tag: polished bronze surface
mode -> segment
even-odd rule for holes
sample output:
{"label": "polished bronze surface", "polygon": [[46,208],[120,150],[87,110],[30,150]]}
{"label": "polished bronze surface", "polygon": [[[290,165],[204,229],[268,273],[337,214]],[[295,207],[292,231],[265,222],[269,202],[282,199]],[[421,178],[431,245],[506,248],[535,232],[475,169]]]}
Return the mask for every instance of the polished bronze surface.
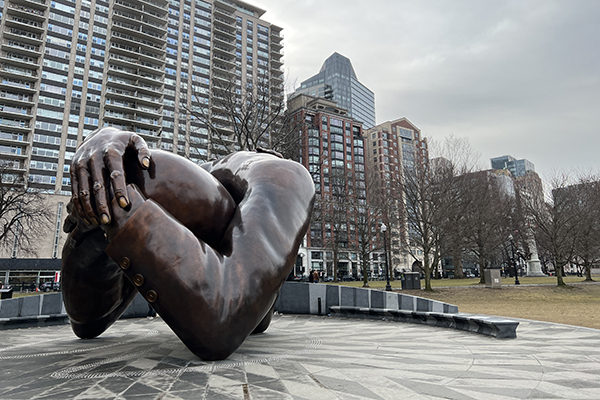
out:
{"label": "polished bronze surface", "polygon": [[74,157],[71,170],[73,195],[65,228],[70,234],[63,250],[63,295],[74,332],[82,338],[92,338],[102,333],[121,315],[133,299],[138,287],[164,320],[193,353],[206,360],[224,359],[237,349],[249,334],[262,332],[268,327],[277,295],[295,261],[298,248],[307,229],[314,197],[314,187],[309,174],[300,164],[267,153],[239,152],[200,167],[177,155],[149,149],[139,135],[110,128],[103,128],[89,135]]}

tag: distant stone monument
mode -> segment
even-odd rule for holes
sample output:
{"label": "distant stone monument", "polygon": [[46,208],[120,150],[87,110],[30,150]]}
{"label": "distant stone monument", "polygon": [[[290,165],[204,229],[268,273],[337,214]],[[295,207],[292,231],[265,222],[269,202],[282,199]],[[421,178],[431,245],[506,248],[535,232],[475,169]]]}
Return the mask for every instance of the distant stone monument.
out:
{"label": "distant stone monument", "polygon": [[308,171],[300,164],[263,152],[237,152],[217,161],[199,166],[173,153],[150,150],[139,135],[112,128],[103,128],[91,134],[76,151],[71,170],[73,196],[64,230],[70,233],[63,249],[62,264],[63,292],[65,307],[75,334],[82,338],[93,338],[101,334],[119,318],[139,291],[190,350],[204,360],[225,359],[240,346],[249,334],[262,332],[268,328],[276,298],[296,259],[298,248],[308,227],[314,199],[314,185]]}
{"label": "distant stone monument", "polygon": [[531,254],[530,258],[527,262],[527,271],[526,276],[531,277],[539,277],[546,276],[541,269],[541,263],[538,256],[537,247],[531,227],[528,227],[528,232],[527,236],[528,240],[528,246],[530,250]]}

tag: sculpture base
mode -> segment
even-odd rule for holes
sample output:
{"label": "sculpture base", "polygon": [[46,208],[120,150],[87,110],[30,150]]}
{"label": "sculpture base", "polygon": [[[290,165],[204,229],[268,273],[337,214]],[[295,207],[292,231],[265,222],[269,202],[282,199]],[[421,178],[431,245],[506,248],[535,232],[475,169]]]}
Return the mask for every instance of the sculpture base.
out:
{"label": "sculpture base", "polygon": [[527,261],[527,272],[526,276],[531,277],[538,277],[547,276],[542,272],[541,268],[541,264],[539,260],[535,259],[536,260],[531,260]]}

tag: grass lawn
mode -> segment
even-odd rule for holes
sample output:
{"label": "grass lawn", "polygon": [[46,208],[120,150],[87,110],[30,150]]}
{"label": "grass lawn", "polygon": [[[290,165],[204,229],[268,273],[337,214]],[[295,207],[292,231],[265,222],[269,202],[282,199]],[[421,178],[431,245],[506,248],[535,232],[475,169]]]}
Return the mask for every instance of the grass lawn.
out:
{"label": "grass lawn", "polygon": [[[408,290],[404,293],[441,301],[457,305],[462,312],[486,314],[553,322],[600,329],[600,283],[570,285],[566,288],[556,287],[556,277],[529,278],[524,277],[520,279],[522,285],[537,284],[544,286],[514,286],[514,278],[502,279],[503,287],[499,289],[490,289],[478,284],[479,278],[473,279],[456,280],[452,279],[432,280],[433,292],[427,292],[423,290]],[[573,276],[568,276],[563,278],[567,284],[582,282],[584,278]],[[386,281],[368,282],[371,288],[385,288]],[[343,285],[362,287],[362,282],[339,282]],[[401,286],[401,281],[391,281],[392,289],[399,290]],[[596,275],[593,279],[600,280]]]}
{"label": "grass lawn", "polygon": [[[481,278],[470,278],[468,279],[432,279],[431,282],[432,288],[452,287],[463,286],[483,286],[479,284]],[[556,285],[557,282],[556,277],[547,277],[520,277],[519,280],[522,285],[540,284]],[[566,284],[572,283],[582,282],[584,278],[573,276],[562,277]],[[374,288],[385,288],[386,284],[386,281],[369,281],[369,287]],[[339,282],[335,284],[357,287],[362,287],[363,283],[362,281],[356,281],[354,282]],[[502,278],[502,285],[514,285],[514,278]],[[401,289],[401,280],[395,280],[390,282],[393,289]],[[424,288],[425,284],[425,280],[421,280],[421,287]],[[600,276],[593,276],[593,278],[600,281]],[[333,282],[329,282],[331,285]]]}

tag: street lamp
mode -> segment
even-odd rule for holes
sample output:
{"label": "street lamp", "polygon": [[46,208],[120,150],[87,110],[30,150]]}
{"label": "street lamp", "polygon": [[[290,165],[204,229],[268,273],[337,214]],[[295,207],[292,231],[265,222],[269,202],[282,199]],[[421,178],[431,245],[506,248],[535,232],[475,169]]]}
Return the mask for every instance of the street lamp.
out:
{"label": "street lamp", "polygon": [[390,283],[388,264],[388,260],[387,247],[386,242],[387,244],[386,235],[387,227],[383,222],[380,229],[383,234],[384,246],[384,258],[385,262],[386,280],[387,282],[385,290],[388,291],[392,291],[392,289]]}
{"label": "street lamp", "polygon": [[520,282],[518,278],[518,274],[517,263],[515,257],[515,250],[516,246],[514,243],[513,236],[509,234],[509,238],[511,247],[512,258],[511,256],[511,262],[513,263],[515,278],[515,285],[520,285]]}

